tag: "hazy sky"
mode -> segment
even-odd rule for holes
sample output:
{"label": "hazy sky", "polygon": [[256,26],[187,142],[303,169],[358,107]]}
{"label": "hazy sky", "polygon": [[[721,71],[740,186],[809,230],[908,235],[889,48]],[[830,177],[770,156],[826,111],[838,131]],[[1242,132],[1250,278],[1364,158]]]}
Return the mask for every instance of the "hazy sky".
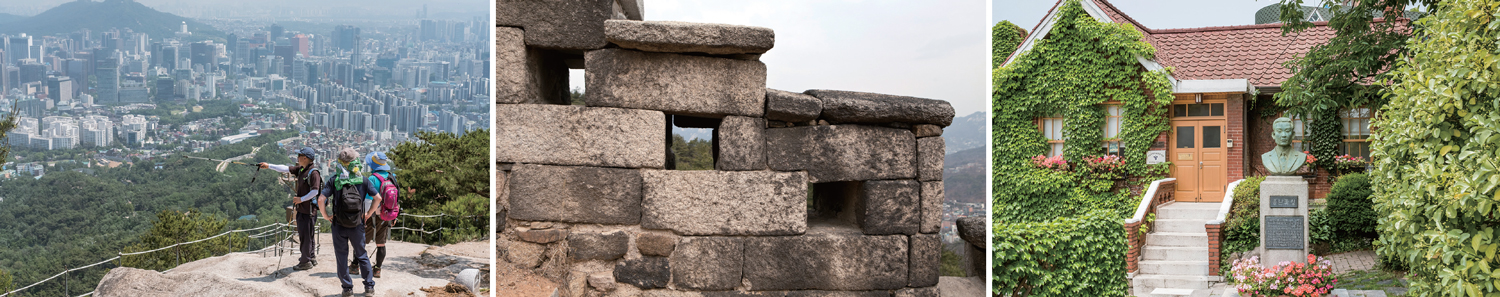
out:
{"label": "hazy sky", "polygon": [[[912,96],[950,101],[959,117],[983,110],[987,106],[988,25],[986,21],[984,0],[900,1],[870,0],[818,1],[732,1],[646,0],[644,19],[735,24],[767,27],[775,30],[776,46],[760,58],[768,68],[768,87],[795,92],[811,89],[836,89]],[[570,75],[572,85],[581,86],[584,80],[579,70]]]}
{"label": "hazy sky", "polygon": [[[493,0],[287,0],[133,0],[146,6],[166,12],[180,14],[191,11],[198,11],[207,7],[253,11],[270,10],[279,16],[291,16],[311,14],[321,14],[335,17],[351,13],[389,17],[411,18],[426,4],[430,18],[441,19],[464,18],[473,15],[488,15]],[[0,1],[0,12],[23,15],[34,15],[63,3],[77,0],[29,0],[27,1]],[[188,13],[187,17],[197,17]]]}
{"label": "hazy sky", "polygon": [[[1107,0],[1112,4],[1146,27],[1154,29],[1188,28],[1254,24],[1254,13],[1265,6],[1279,3],[1279,1],[1263,0],[1216,0],[1212,1],[1194,0]],[[992,24],[1008,20],[1029,31],[1041,20],[1057,1],[1047,0],[995,0],[992,9]],[[1315,1],[1304,1],[1304,3],[1312,3]]]}

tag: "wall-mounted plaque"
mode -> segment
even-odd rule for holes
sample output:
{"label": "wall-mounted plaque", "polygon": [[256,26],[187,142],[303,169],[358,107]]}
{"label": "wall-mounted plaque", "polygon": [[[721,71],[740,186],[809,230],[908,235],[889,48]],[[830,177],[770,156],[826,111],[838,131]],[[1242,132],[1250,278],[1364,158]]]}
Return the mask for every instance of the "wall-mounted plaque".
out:
{"label": "wall-mounted plaque", "polygon": [[1262,239],[1266,249],[1305,249],[1305,231],[1304,216],[1264,216],[1264,233]]}
{"label": "wall-mounted plaque", "polygon": [[1152,150],[1147,152],[1146,157],[1146,164],[1158,164],[1166,161],[1166,155],[1167,155],[1165,150]]}
{"label": "wall-mounted plaque", "polygon": [[1273,195],[1269,197],[1269,208],[1298,208],[1300,205],[1298,196],[1283,196]]}

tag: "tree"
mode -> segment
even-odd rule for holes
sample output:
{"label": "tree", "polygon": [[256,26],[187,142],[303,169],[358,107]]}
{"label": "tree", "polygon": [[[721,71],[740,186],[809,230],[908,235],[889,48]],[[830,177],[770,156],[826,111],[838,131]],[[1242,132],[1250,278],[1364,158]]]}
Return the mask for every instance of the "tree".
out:
{"label": "tree", "polygon": [[676,169],[681,170],[713,170],[715,167],[711,142],[701,139],[696,138],[690,141],[678,134],[673,134],[671,149],[676,158]]}
{"label": "tree", "polygon": [[[1294,75],[1282,83],[1282,91],[1275,94],[1276,104],[1308,121],[1309,150],[1319,161],[1319,167],[1331,164],[1338,152],[1338,146],[1342,141],[1342,130],[1338,112],[1342,109],[1362,107],[1378,110],[1386,101],[1379,93],[1383,86],[1374,83],[1389,79],[1385,72],[1405,50],[1405,46],[1414,29],[1403,13],[1406,7],[1419,4],[1432,7],[1436,0],[1322,0],[1321,5],[1334,13],[1327,26],[1335,31],[1335,36],[1325,43],[1316,45],[1305,54],[1283,63]],[[1301,34],[1314,25],[1306,19],[1300,0],[1280,0],[1280,20],[1284,23],[1283,34]]]}
{"label": "tree", "polygon": [[1007,20],[1003,20],[992,27],[992,68],[999,68],[1002,63],[1018,48],[1028,35],[1027,31]]}
{"label": "tree", "polygon": [[0,294],[4,294],[16,289],[13,283],[13,279],[11,275],[0,269]]}
{"label": "tree", "polygon": [[449,133],[419,132],[415,135],[421,141],[401,143],[389,152],[398,181],[403,188],[398,199],[404,209],[414,210],[418,213],[435,214],[442,213],[459,217],[484,216],[483,220],[461,219],[455,224],[450,217],[446,223],[453,223],[455,230],[445,233],[444,242],[481,236],[488,227],[490,185],[489,130],[470,130],[462,135]]}
{"label": "tree", "polygon": [[1416,22],[1416,26],[1428,28],[1413,37],[1391,71],[1391,83],[1384,93],[1388,102],[1371,125],[1379,128],[1372,141],[1372,157],[1375,167],[1370,173],[1379,237],[1375,244],[1380,255],[1409,265],[1410,296],[1493,296],[1500,293],[1500,274],[1493,274],[1492,267],[1500,267],[1496,253],[1500,246],[1500,236],[1495,217],[1500,214],[1500,161],[1500,102],[1494,99],[1500,96],[1500,69],[1500,57],[1495,54],[1500,48],[1494,41],[1500,38],[1499,17],[1494,12],[1500,0],[1448,1],[1437,4],[1430,15]]}
{"label": "tree", "polygon": [[[224,232],[227,220],[207,215],[194,208],[187,211],[164,210],[157,213],[156,218],[149,231],[141,236],[138,242],[123,249],[125,253],[140,252],[207,238]],[[159,251],[137,255],[121,256],[120,261],[121,266],[160,271],[173,268],[180,264],[244,249],[248,243],[248,239],[244,233],[234,233],[196,243],[180,245]]]}
{"label": "tree", "polygon": [[0,164],[2,164],[9,160],[8,157],[10,150],[8,138],[8,133],[13,130],[14,130],[17,124],[17,118],[15,106],[16,101],[13,98],[10,103],[11,111],[2,117],[0,117],[0,143],[0,156]]}

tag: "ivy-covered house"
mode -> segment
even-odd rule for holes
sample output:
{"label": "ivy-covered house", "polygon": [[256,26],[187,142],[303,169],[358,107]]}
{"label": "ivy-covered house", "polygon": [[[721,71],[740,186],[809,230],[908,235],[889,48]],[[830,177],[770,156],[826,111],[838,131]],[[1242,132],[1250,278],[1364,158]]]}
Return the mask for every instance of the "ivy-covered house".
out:
{"label": "ivy-covered house", "polygon": [[[1046,154],[1072,160],[1103,155],[1119,155],[1128,163],[1137,159],[1148,164],[1168,164],[1165,176],[1177,178],[1175,196],[1178,201],[1221,202],[1227,183],[1249,176],[1265,174],[1258,156],[1276,145],[1270,137],[1270,125],[1281,113],[1272,99],[1292,73],[1283,64],[1335,35],[1325,22],[1314,22],[1313,28],[1283,36],[1281,23],[1177,29],[1149,29],[1105,0],[1059,0],[1002,67],[1020,63],[1048,63],[1056,61],[1017,61],[1057,59],[1026,54],[1046,39],[1067,39],[1051,29],[1059,23],[1060,6],[1076,1],[1087,16],[1099,22],[1116,24],[1133,29],[1150,49],[1136,50],[1096,38],[1085,42],[1134,56],[1133,69],[1095,67],[1095,71],[1116,71],[1112,75],[1160,72],[1170,84],[1170,98],[1155,96],[1150,89],[1138,89],[1146,103],[1136,104],[1113,99],[1117,86],[1098,87],[1097,98],[1082,98],[1069,104],[1093,103],[1095,110],[1073,106],[1053,109],[1059,112],[1034,116],[1031,120],[1047,144]],[[1369,110],[1359,109],[1340,113],[1346,140],[1338,148],[1346,154],[1368,158]],[[1000,85],[1003,78],[997,78],[996,92],[1035,93],[1051,101],[1074,99],[1057,96],[1057,81],[1009,80],[1013,85]],[[1330,188],[1324,173],[1310,183],[1314,198],[1322,198]],[[1129,132],[1132,125],[1147,130],[1164,130],[1156,134]],[[1297,147],[1304,132],[1302,121],[1295,121],[1298,133]],[[1064,80],[1097,74],[1053,75]],[[1146,169],[1127,173],[1137,177],[1150,175]],[[1010,75],[1036,75],[1012,68]],[[1131,114],[1140,114],[1139,123],[1130,124]],[[1102,121],[1092,119],[1101,114]]]}

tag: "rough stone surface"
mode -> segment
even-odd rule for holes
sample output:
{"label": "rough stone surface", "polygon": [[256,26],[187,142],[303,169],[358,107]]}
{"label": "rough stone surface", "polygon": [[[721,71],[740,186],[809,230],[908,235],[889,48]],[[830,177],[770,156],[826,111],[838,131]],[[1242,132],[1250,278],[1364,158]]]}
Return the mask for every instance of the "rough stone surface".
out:
{"label": "rough stone surface", "polygon": [[984,217],[968,217],[964,218],[959,218],[956,223],[958,233],[963,240],[973,246],[983,249],[987,246],[988,242],[986,232],[987,225]]}
{"label": "rough stone surface", "polygon": [[945,154],[945,143],[943,137],[927,137],[917,139],[918,171],[918,181],[939,181],[943,180],[943,169]]}
{"label": "rough stone surface", "polygon": [[730,290],[741,284],[742,270],[744,259],[744,238],[716,238],[688,237],[683,239],[677,250],[670,257],[673,282],[677,288],[696,290]]}
{"label": "rough stone surface", "polygon": [[675,249],[678,240],[676,236],[668,234],[648,233],[641,233],[636,239],[636,245],[639,251],[642,255],[657,256],[670,256]]}
{"label": "rough stone surface", "polygon": [[612,168],[538,165],[522,164],[514,167],[511,175],[510,190],[514,201],[510,217],[514,219],[538,221],[561,221],[578,223],[621,224],[629,225],[638,224],[641,216],[642,182],[640,170]]}
{"label": "rough stone surface", "polygon": [[762,54],[774,46],[775,36],[773,30],[769,28],[737,25],[662,21],[609,20],[604,23],[606,40],[623,48],[652,52],[695,53],[702,53],[719,55],[736,54]]}
{"label": "rough stone surface", "polygon": [[541,50],[526,49],[523,40],[524,31],[518,28],[508,27],[496,27],[496,102],[504,104],[524,103],[543,104],[564,104],[568,99],[568,70],[562,54]]}
{"label": "rough stone surface", "polygon": [[940,231],[943,212],[944,186],[943,181],[921,182],[920,207],[921,216],[920,214],[919,232],[924,233],[936,233]]}
{"label": "rough stone surface", "polygon": [[654,257],[648,256],[637,259],[631,259],[619,262],[615,266],[613,273],[614,279],[620,282],[632,285],[642,289],[665,288],[668,284],[671,276],[670,267],[670,263],[666,257]]}
{"label": "rough stone surface", "polygon": [[892,297],[892,291],[833,291],[811,290],[799,290],[797,291],[724,291],[692,292],[692,294],[702,294],[692,296],[713,297]]}
{"label": "rough stone surface", "polygon": [[609,272],[596,272],[589,275],[588,280],[589,285],[594,288],[601,291],[609,291],[615,289],[616,285],[613,275]]}
{"label": "rough stone surface", "polygon": [[768,88],[766,91],[766,109],[765,118],[771,120],[790,122],[804,122],[816,120],[822,110],[822,102],[817,98],[806,94],[790,92]]}
{"label": "rough stone surface", "polygon": [[680,235],[797,235],[806,232],[806,207],[807,177],[803,172],[739,171],[687,171],[643,170],[644,190],[642,228],[671,230]]}
{"label": "rough stone surface", "polygon": [[822,100],[822,110],[820,118],[836,123],[865,123],[880,124],[892,122],[915,124],[931,124],[945,127],[950,125],[955,114],[951,105],[946,101],[903,96],[848,91],[828,90],[809,90],[804,92]]}
{"label": "rough stone surface", "polygon": [[509,245],[505,247],[504,253],[508,261],[515,264],[520,267],[525,268],[534,268],[541,264],[543,258],[543,254],[546,250],[545,246],[533,243],[517,241],[509,241]]}
{"label": "rough stone surface", "polygon": [[816,183],[840,181],[903,179],[916,179],[916,140],[908,130],[858,125],[828,125],[766,129],[768,162],[770,169],[778,171],[790,171],[807,170],[811,181]]}
{"label": "rough stone surface", "polygon": [[908,286],[913,287],[928,287],[937,285],[939,280],[941,262],[940,258],[942,243],[938,234],[917,234],[910,237],[909,241],[910,247],[908,277],[909,281]]}
{"label": "rough stone surface", "polygon": [[746,239],[744,277],[749,283],[749,290],[891,290],[905,287],[907,283],[907,263],[908,249],[907,236],[894,235],[889,236],[841,235],[811,235],[791,237],[758,237]]}
{"label": "rough stone surface", "polygon": [[607,43],[604,37],[604,21],[610,19],[614,12],[612,0],[546,1],[532,0],[497,0],[496,5],[496,26],[522,27],[526,30],[526,45],[551,49],[584,50],[603,48]]}
{"label": "rough stone surface", "polygon": [[497,189],[497,195],[496,202],[497,208],[495,216],[496,226],[494,230],[503,230],[507,228],[507,223],[505,218],[508,218],[509,205],[508,172],[500,170],[495,170],[495,181]]}
{"label": "rough stone surface", "polygon": [[495,153],[498,162],[633,168],[663,168],[665,164],[666,117],[661,113],[654,111],[557,105],[521,104],[501,104],[495,106]]}
{"label": "rough stone surface", "polygon": [[766,160],[765,119],[736,116],[727,116],[716,130],[719,150],[716,161],[716,169],[730,171],[757,170],[767,170]]}
{"label": "rough stone surface", "polygon": [[918,234],[921,216],[919,202],[921,184],[912,180],[880,180],[865,182],[861,189],[861,198],[863,211],[858,219],[864,234],[876,235],[895,234]]}
{"label": "rough stone surface", "polygon": [[[897,297],[937,297],[942,296],[940,289],[935,286],[927,286],[928,287],[914,288],[905,288],[895,291],[894,296]],[[938,282],[935,278],[933,281],[934,285]]]}
{"label": "rough stone surface", "polygon": [[940,292],[940,296],[988,296],[987,281],[984,277],[959,277],[945,276],[940,278],[939,283],[937,287]]}
{"label": "rough stone surface", "polygon": [[544,244],[555,242],[565,239],[568,235],[569,232],[565,230],[553,229],[549,230],[531,230],[516,232],[516,237],[520,240],[533,243]]}
{"label": "rough stone surface", "polygon": [[570,259],[577,261],[596,260],[612,260],[621,258],[626,254],[628,247],[629,235],[624,232],[616,231],[602,233],[574,233],[568,236],[568,252]]}
{"label": "rough stone surface", "polygon": [[585,57],[587,86],[585,100],[588,106],[613,107],[654,110],[674,114],[719,118],[728,115],[759,117],[764,114],[766,67],[762,62],[666,53],[651,53],[620,49],[602,49],[588,52]]}
{"label": "rough stone surface", "polygon": [[939,126],[930,124],[919,124],[915,125],[911,128],[916,137],[921,138],[928,137],[941,136],[943,133],[943,128]]}

